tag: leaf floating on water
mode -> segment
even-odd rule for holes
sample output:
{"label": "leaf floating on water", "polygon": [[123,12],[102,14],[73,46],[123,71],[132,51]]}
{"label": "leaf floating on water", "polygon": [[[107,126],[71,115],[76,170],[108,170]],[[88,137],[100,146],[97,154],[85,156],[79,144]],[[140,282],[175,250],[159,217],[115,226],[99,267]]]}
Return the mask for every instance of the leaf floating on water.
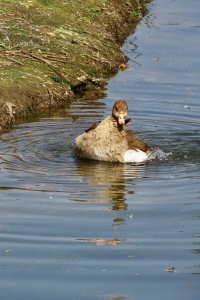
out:
{"label": "leaf floating on water", "polygon": [[123,240],[115,239],[79,239],[83,242],[88,243],[94,243],[98,246],[109,245],[115,246],[121,243],[122,241]]}
{"label": "leaf floating on water", "polygon": [[173,266],[171,267],[170,267],[167,269],[164,270],[167,272],[176,273],[177,272],[175,267]]}

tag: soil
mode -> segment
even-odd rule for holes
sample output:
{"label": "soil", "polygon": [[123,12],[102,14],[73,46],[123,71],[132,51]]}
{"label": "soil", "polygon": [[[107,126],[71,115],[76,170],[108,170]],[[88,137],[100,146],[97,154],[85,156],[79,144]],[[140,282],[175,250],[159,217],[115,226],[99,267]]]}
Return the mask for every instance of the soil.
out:
{"label": "soil", "polygon": [[120,48],[126,37],[130,34],[146,12],[146,1],[142,0],[52,0],[1,0],[0,15],[0,74],[1,78],[0,85],[0,130],[10,129],[16,122],[28,119],[30,117],[48,113],[68,105],[76,98],[84,95],[86,91],[92,91],[91,97],[97,98],[108,79],[120,69],[125,70],[127,58]]}

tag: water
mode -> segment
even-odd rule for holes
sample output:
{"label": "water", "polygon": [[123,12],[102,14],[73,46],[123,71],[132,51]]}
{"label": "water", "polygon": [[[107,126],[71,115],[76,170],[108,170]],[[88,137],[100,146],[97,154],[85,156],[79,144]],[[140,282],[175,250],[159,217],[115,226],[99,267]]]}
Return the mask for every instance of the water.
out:
{"label": "water", "polygon": [[[119,300],[133,299],[150,300],[158,299],[195,300],[199,298],[200,290],[200,195],[199,179],[200,175],[200,141],[199,137],[200,119],[199,88],[200,10],[200,2],[196,0],[155,0],[149,5],[150,11],[137,28],[136,32],[127,39],[124,49],[131,58],[128,70],[120,73],[108,83],[107,97],[95,101],[77,101],[67,110],[56,114],[52,117],[35,122],[18,125],[12,131],[1,136],[0,141],[0,280],[0,299],[6,300],[41,299],[106,299]],[[110,114],[114,99],[126,99],[129,105],[129,114],[133,119],[132,128],[155,149],[157,155],[155,159],[145,164],[138,165],[130,164],[125,165],[83,161],[78,160],[74,155],[74,138],[94,121],[99,120]],[[167,272],[174,267],[176,272]]]}

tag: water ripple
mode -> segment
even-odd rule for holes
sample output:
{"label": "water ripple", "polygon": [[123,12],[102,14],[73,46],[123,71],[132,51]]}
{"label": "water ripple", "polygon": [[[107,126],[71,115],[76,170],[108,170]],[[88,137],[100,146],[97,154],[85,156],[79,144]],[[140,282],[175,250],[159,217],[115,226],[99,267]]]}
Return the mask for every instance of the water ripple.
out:
{"label": "water ripple", "polygon": [[[108,97],[94,102],[86,99],[75,102],[68,109],[57,112],[51,117],[17,126],[11,131],[0,136],[0,237],[1,241],[0,262],[0,298],[7,300],[28,298],[33,299],[131,299],[199,299],[199,222],[200,218],[199,195],[199,164],[200,160],[199,117],[200,113],[199,96],[199,39],[197,27],[199,23],[199,1],[166,0],[161,2],[156,0],[151,3],[152,12],[139,25],[136,34],[129,38],[124,48],[126,52],[131,58],[127,72],[120,72],[108,85]],[[115,99],[127,99],[129,106],[129,114],[133,121],[131,128],[135,130],[139,136],[154,148],[154,158],[143,164],[115,164],[91,161],[80,161],[74,155],[74,138],[94,122],[102,119],[110,114]],[[178,273],[171,274],[164,271],[174,267]],[[160,289],[152,288],[156,282]]]}

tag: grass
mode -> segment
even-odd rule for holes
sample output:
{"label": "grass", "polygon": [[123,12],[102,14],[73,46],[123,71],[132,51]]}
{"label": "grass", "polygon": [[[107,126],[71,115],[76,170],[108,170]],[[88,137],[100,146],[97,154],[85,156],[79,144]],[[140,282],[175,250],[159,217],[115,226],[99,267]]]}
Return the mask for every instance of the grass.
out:
{"label": "grass", "polygon": [[[43,102],[41,107],[45,106],[45,100],[49,95],[49,90],[63,103],[64,94],[68,95],[76,91],[75,87],[80,85],[84,76],[85,81],[100,77],[107,78],[118,70],[120,64],[126,61],[126,57],[120,50],[121,43],[145,11],[144,6],[145,1],[133,0],[125,1],[115,0],[1,0],[0,13],[0,74],[1,78],[0,87],[0,113],[3,108],[3,104],[6,100],[13,101],[17,104],[16,115],[24,114],[31,97],[22,103],[17,98],[17,93],[26,95],[27,88],[32,91],[32,102],[35,98],[36,103]],[[1,128],[9,124],[3,124],[0,118]],[[25,109],[18,109],[18,103]],[[7,92],[8,87],[14,94]],[[39,101],[37,98],[39,93],[41,95]],[[66,101],[70,98],[67,96]]]}

